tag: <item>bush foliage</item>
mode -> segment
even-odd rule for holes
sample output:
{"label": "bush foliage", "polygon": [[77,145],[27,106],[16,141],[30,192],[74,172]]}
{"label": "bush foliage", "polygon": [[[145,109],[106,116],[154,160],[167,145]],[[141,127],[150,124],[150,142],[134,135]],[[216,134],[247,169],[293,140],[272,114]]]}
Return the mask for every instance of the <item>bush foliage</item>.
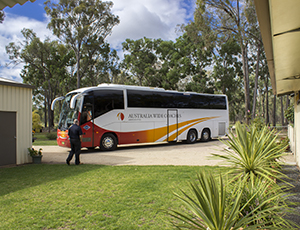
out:
{"label": "bush foliage", "polygon": [[176,197],[182,201],[185,206],[183,211],[172,210],[168,213],[174,218],[172,223],[178,228],[195,229],[225,230],[244,229],[293,229],[299,227],[292,222],[286,219],[286,214],[292,210],[288,204],[286,189],[290,186],[289,183],[277,184],[278,179],[284,181],[283,175],[280,171],[280,159],[285,153],[288,143],[283,141],[278,143],[275,131],[270,130],[265,126],[257,126],[253,124],[249,126],[236,123],[236,133],[229,132],[229,141],[224,143],[229,147],[225,149],[225,154],[214,154],[215,157],[225,160],[225,165],[229,165],[229,169],[225,176],[219,176],[219,182],[210,174],[200,172],[197,181],[190,183],[190,193],[181,190],[181,195],[175,193]]}

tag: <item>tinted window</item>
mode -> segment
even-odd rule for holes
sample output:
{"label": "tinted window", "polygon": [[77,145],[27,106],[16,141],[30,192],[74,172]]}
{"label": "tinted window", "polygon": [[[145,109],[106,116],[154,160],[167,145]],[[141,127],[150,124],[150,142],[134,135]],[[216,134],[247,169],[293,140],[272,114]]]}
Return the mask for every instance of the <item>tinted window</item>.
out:
{"label": "tinted window", "polygon": [[124,109],[124,105],[123,92],[122,90],[100,90],[98,91],[94,91],[94,111],[95,117],[97,117],[114,109]]}
{"label": "tinted window", "polygon": [[190,97],[190,107],[195,108],[209,109],[210,107],[210,96],[208,95],[201,95],[191,94]]}
{"label": "tinted window", "polygon": [[225,96],[211,96],[211,99],[210,106],[215,109],[226,109],[226,100]]}
{"label": "tinted window", "polygon": [[128,90],[127,91],[128,107],[149,108],[187,108],[194,109],[192,108],[207,109],[226,109],[226,97],[224,96],[205,95],[184,93],[161,92],[157,91]]}
{"label": "tinted window", "polygon": [[127,90],[128,103],[128,107],[152,108],[176,108],[175,99],[176,94],[172,93],[162,92],[151,91],[131,90]]}
{"label": "tinted window", "polygon": [[94,99],[93,92],[89,92],[89,94],[84,96],[84,101],[82,109],[82,111],[80,119],[80,125],[81,125],[87,122],[92,120],[93,118],[94,110],[93,112],[93,107]]}

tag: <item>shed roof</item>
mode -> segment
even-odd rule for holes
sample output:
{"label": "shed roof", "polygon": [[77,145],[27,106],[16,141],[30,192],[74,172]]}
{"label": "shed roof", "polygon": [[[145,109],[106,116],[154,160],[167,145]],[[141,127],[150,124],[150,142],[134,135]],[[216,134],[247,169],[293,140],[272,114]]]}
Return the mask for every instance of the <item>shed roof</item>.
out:
{"label": "shed roof", "polygon": [[289,94],[300,90],[300,45],[299,41],[300,37],[300,16],[299,12],[300,6],[300,1],[290,0],[254,0],[255,5],[265,50],[272,84],[273,92],[279,95]]}
{"label": "shed roof", "polygon": [[[22,5],[28,1],[29,0],[0,0],[0,10],[2,10],[7,6],[11,7],[10,8],[17,4],[18,4]],[[34,2],[36,0],[30,0],[30,2]]]}
{"label": "shed roof", "polygon": [[3,78],[0,77],[0,85],[5,85],[17,87],[29,88],[33,89],[35,88],[34,86],[22,83],[7,79]]}

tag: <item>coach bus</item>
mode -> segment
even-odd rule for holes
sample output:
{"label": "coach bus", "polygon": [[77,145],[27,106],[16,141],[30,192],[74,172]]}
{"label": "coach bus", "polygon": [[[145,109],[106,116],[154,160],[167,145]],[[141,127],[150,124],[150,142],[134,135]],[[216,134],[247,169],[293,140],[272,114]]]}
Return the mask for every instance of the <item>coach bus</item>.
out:
{"label": "coach bus", "polygon": [[67,131],[74,119],[78,119],[83,132],[82,147],[94,148],[99,146],[101,150],[114,150],[117,145],[152,142],[167,142],[184,141],[187,143],[194,143],[199,139],[204,141],[208,141],[212,138],[225,135],[228,129],[229,123],[228,103],[226,95],[204,94],[189,92],[180,92],[148,87],[107,84],[101,84],[96,87],[81,88],[70,92],[65,96],[54,99],[50,108],[53,110],[56,101],[63,99],[57,132],[57,142],[59,146],[71,147]]}

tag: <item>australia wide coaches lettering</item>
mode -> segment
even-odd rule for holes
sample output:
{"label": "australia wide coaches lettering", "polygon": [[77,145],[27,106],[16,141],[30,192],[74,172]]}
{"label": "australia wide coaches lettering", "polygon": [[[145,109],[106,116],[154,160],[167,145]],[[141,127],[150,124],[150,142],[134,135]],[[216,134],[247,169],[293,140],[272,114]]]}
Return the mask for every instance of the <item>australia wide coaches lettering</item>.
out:
{"label": "australia wide coaches lettering", "polygon": [[130,119],[139,119],[144,118],[146,119],[159,118],[157,119],[162,118],[167,118],[169,117],[174,118],[178,117],[176,118],[181,118],[181,114],[141,114],[138,113],[134,114],[129,114],[128,117]]}

